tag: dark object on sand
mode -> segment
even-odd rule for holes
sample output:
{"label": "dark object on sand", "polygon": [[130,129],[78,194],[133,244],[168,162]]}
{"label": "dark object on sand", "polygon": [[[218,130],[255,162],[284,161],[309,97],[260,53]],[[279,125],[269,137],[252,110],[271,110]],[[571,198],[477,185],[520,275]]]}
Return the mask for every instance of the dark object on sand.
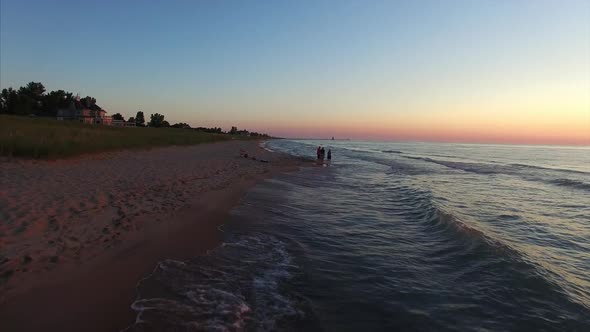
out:
{"label": "dark object on sand", "polygon": [[255,156],[249,157],[248,153],[243,150],[240,150],[240,157],[247,158],[245,159],[250,159],[256,161],[265,162],[263,163],[267,163],[270,161],[260,159],[259,161]]}

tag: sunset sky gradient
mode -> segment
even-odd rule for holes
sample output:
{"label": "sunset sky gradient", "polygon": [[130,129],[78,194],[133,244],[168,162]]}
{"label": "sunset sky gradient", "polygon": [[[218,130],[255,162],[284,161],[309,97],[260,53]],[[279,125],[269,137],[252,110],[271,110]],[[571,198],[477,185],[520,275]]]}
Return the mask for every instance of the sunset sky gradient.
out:
{"label": "sunset sky gradient", "polygon": [[356,139],[537,144],[590,145],[590,1],[169,1],[92,1],[25,1],[2,0],[0,7],[0,88],[18,87],[30,81],[42,81],[48,90],[61,89],[96,97],[99,104],[111,114],[119,112],[128,117],[141,110],[147,113],[164,113],[168,122],[187,122],[193,126],[236,126],[288,137],[335,137]]}

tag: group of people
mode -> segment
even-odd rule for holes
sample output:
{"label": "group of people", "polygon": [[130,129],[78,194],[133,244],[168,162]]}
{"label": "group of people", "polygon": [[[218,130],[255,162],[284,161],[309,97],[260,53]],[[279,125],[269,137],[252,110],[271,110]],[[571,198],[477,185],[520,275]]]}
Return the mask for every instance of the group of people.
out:
{"label": "group of people", "polygon": [[323,159],[331,160],[332,155],[331,154],[331,149],[328,149],[327,155],[326,157],[326,152],[323,146],[318,146],[317,151],[317,156],[318,160],[325,160]]}

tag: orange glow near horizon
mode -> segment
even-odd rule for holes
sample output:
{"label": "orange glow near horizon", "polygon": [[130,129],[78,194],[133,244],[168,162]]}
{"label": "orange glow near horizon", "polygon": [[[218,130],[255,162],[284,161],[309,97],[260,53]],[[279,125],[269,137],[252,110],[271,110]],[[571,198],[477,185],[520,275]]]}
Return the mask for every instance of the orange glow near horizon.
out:
{"label": "orange glow near horizon", "polygon": [[527,144],[554,145],[590,145],[590,131],[587,126],[580,126],[574,129],[570,128],[519,128],[514,126],[512,130],[505,130],[493,128],[481,130],[464,128],[442,128],[432,129],[419,126],[406,126],[399,124],[395,126],[384,128],[375,127],[363,129],[342,127],[333,131],[329,131],[324,128],[300,127],[277,127],[271,131],[274,135],[289,138],[328,138],[333,137],[366,140],[420,141],[469,143]]}
{"label": "orange glow near horizon", "polygon": [[522,144],[579,145],[590,145],[590,105],[585,111],[582,107],[576,112],[547,112],[543,113],[523,112],[470,112],[464,111],[428,112],[419,115],[413,114],[404,114],[385,116],[368,112],[366,117],[358,119],[339,119],[335,120],[319,116],[311,120],[292,119],[288,125],[271,121],[245,123],[251,127],[267,131],[276,136],[295,138],[329,138],[333,136],[339,138],[374,140],[424,141],[475,143]]}
{"label": "orange glow near horizon", "polygon": [[[276,136],[291,138],[328,138],[332,137],[369,140],[427,141],[478,143],[564,145],[590,145],[590,80],[581,74],[563,81],[558,80],[517,82],[508,83],[491,79],[471,89],[447,89],[443,86],[437,89],[409,89],[410,101],[404,101],[403,96],[394,95],[396,90],[383,88],[379,90],[360,91],[337,98],[310,98],[313,102],[302,103],[303,96],[292,96],[292,102],[264,105],[243,103],[242,107],[249,117],[237,123],[239,127],[266,132]],[[216,119],[224,121],[224,126],[231,126],[232,119]],[[313,97],[315,91],[306,92]],[[583,67],[581,72],[590,71]]]}

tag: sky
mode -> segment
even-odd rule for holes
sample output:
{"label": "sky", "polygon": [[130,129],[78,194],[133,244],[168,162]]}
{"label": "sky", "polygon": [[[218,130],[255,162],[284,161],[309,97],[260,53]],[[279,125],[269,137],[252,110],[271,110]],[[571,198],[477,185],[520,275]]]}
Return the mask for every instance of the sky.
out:
{"label": "sky", "polygon": [[140,1],[0,1],[0,88],[19,87],[31,81],[42,82],[48,91],[60,89],[94,97],[109,114],[121,113],[128,118],[140,110],[147,114],[162,113],[170,123],[186,122],[193,126],[235,126],[284,137],[315,138],[330,137],[375,140],[534,144],[590,145],[590,1],[522,1],[518,0],[466,1]]}

